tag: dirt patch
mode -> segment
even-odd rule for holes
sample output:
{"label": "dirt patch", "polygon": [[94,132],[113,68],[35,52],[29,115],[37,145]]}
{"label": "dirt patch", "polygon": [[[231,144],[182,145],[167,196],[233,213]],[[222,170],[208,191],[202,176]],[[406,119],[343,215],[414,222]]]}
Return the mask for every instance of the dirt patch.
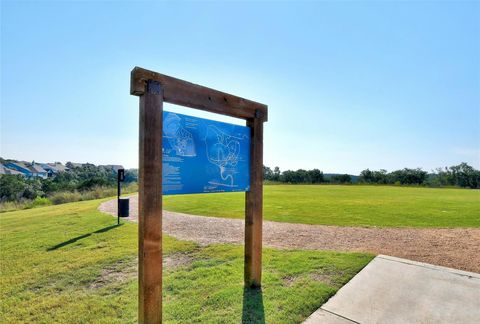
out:
{"label": "dirt patch", "polygon": [[165,270],[171,270],[176,269],[182,267],[186,267],[190,265],[195,259],[193,255],[182,253],[176,253],[171,255],[170,255],[163,258],[163,266]]}
{"label": "dirt patch", "polygon": [[[109,266],[102,270],[100,275],[88,287],[88,289],[98,289],[111,284],[123,283],[132,280],[137,277],[138,271],[138,258],[131,261],[120,261]],[[163,268],[167,271],[190,265],[195,259],[192,255],[181,253],[174,253],[163,258]]]}
{"label": "dirt patch", "polygon": [[294,285],[294,284],[298,279],[298,277],[296,276],[287,276],[282,278],[283,284],[285,286],[290,287]]}
{"label": "dirt patch", "polygon": [[88,287],[88,289],[99,289],[105,286],[112,284],[123,283],[133,279],[137,274],[137,260],[133,260],[129,261],[120,261],[109,266],[101,271],[101,273]]}
{"label": "dirt patch", "polygon": [[[320,282],[329,286],[337,287],[341,287],[342,283],[337,280],[343,273],[341,272],[336,272],[331,271],[327,272],[319,272],[311,273],[307,276],[311,280]],[[284,286],[290,287],[294,285],[299,279],[306,278],[299,276],[292,275],[290,276],[286,276],[282,278]]]}
{"label": "dirt patch", "polygon": [[334,276],[333,275],[318,273],[314,273],[310,275],[310,276],[312,280],[321,282],[327,284],[325,285],[334,286],[338,286],[338,282],[337,284],[334,280]]}
{"label": "dirt patch", "polygon": [[[437,228],[427,229],[405,228],[374,228],[329,226],[297,224],[263,221],[263,245],[269,247],[289,249],[306,249],[344,251],[366,252],[389,255],[458,269],[480,273],[480,228],[461,228],[453,229]],[[244,220],[189,215],[164,211],[163,228],[166,233],[181,240],[189,240],[204,245],[215,243],[225,243],[244,244]],[[130,215],[129,220],[136,221],[138,216],[138,196],[132,196],[130,200]],[[116,199],[101,204],[99,210],[116,216]]]}
{"label": "dirt patch", "polygon": [[345,272],[340,270],[327,270],[325,271],[317,272],[310,274],[310,278],[315,281],[318,281],[327,284],[327,285],[340,288],[344,283],[341,278],[345,275]]}

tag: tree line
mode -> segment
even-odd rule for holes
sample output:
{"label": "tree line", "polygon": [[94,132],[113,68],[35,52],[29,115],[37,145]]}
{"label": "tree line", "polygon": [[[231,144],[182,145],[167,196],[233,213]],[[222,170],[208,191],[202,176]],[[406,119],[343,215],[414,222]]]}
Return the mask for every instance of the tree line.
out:
{"label": "tree line", "polygon": [[270,167],[264,166],[263,171],[264,180],[269,181],[285,183],[296,184],[309,184],[332,183],[342,184],[343,183],[352,183],[352,176],[348,174],[325,175],[322,171],[318,169],[306,170],[302,169],[294,170],[287,170],[282,172],[279,167],[276,167],[272,170]]}
{"label": "tree line", "polygon": [[465,163],[460,163],[462,164],[443,168],[438,168],[432,173],[428,173],[420,168],[414,169],[410,169],[406,168],[388,173],[386,170],[372,171],[368,169],[362,171],[359,178],[361,182],[376,184],[390,184],[413,185],[422,185],[434,187],[454,186],[459,187],[476,189],[480,188],[480,171]]}
{"label": "tree line", "polygon": [[[372,184],[403,185],[412,185],[436,187],[441,187],[450,186],[477,189],[475,188],[480,188],[480,171],[465,163],[443,168],[438,168],[430,173],[419,168],[414,169],[406,168],[389,172],[383,169],[379,170],[374,170],[366,169],[361,172],[357,183]],[[283,183],[298,184],[309,184],[328,183],[347,184],[353,182],[353,176],[346,174],[325,175],[320,169],[306,170],[301,169],[281,171],[279,167],[271,168],[264,166],[263,172],[264,180]]]}
{"label": "tree line", "polygon": [[[302,169],[281,171],[279,167],[272,169],[266,166],[263,167],[264,180],[274,182],[296,184],[319,184],[323,183],[342,184],[349,184],[355,181],[359,183],[372,184],[401,185],[412,185],[436,187],[450,186],[468,188],[480,188],[480,171],[465,163],[458,165],[437,169],[433,172],[429,173],[419,168],[415,169],[406,168],[389,172],[385,170],[374,170],[366,169],[361,172],[359,177],[343,174],[325,174],[319,169],[306,170]],[[86,164],[76,167],[71,166],[70,170],[58,173],[55,177],[45,179],[37,178],[29,179],[19,175],[0,175],[0,202],[11,201],[31,200],[41,197],[51,197],[54,193],[65,192],[74,192],[83,193],[102,188],[115,188],[117,174],[111,170],[91,164]],[[136,169],[130,169],[125,172],[125,184],[138,182],[138,173]]]}
{"label": "tree line", "polygon": [[[39,178],[26,178],[20,175],[4,175],[0,176],[0,201],[19,201],[23,199],[31,200],[40,197],[47,197],[57,192],[85,192],[90,191],[96,188],[112,188],[116,186],[117,174],[113,170],[91,164],[85,164],[81,166],[75,167],[71,163],[67,163],[68,171],[60,172],[54,177],[45,179]],[[136,182],[138,177],[136,169],[125,170],[125,183]]]}

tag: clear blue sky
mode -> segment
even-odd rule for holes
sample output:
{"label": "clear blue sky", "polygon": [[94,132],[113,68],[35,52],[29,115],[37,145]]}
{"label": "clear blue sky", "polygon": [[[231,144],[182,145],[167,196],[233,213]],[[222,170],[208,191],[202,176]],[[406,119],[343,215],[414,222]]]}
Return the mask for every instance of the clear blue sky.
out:
{"label": "clear blue sky", "polygon": [[325,172],[347,172],[355,174],[366,168],[392,170],[405,167],[421,167],[428,170],[465,161],[480,169],[480,2],[377,3],[373,2],[327,3],[164,3],[90,2],[74,3],[46,2],[24,3],[1,1],[1,157],[43,161],[68,161],[121,164],[136,168],[138,159],[138,98],[129,95],[129,71],[136,65],[268,104],[269,120],[265,127],[265,164],[283,169],[319,168]]}

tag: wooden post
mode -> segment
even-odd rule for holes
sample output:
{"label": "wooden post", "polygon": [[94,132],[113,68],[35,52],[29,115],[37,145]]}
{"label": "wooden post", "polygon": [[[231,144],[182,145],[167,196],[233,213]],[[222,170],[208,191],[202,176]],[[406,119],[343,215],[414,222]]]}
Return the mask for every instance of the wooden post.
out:
{"label": "wooden post", "polygon": [[261,113],[257,111],[255,118],[247,120],[247,124],[250,128],[251,132],[250,161],[250,191],[246,193],[245,216],[245,252],[244,277],[245,285],[251,287],[261,287],[262,257],[262,232],[263,210],[263,117]]}
{"label": "wooden post", "polygon": [[140,323],[162,323],[162,317],[162,146],[163,90],[159,82],[148,80],[145,91],[140,97],[139,158],[139,268],[138,272],[139,288],[139,306],[138,319]]}

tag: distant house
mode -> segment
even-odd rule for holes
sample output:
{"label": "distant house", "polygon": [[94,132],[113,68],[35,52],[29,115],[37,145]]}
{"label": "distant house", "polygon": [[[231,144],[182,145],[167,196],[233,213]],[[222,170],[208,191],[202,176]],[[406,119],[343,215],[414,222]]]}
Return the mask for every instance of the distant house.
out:
{"label": "distant house", "polygon": [[32,175],[32,171],[22,162],[7,162],[4,166],[12,170],[15,170],[23,175],[27,177],[31,177]]}
{"label": "distant house", "polygon": [[56,163],[42,163],[41,165],[43,169],[47,171],[47,177],[52,177],[59,173],[59,172],[63,172],[68,171],[68,168],[59,162],[54,162]]}
{"label": "distant house", "polygon": [[37,177],[44,178],[44,179],[48,177],[48,171],[43,168],[39,163],[32,162],[29,166],[29,167],[32,171],[32,173],[33,177]]}
{"label": "distant house", "polygon": [[44,170],[40,164],[34,162],[30,163],[21,161],[22,162],[9,162],[5,163],[5,167],[9,169],[17,171],[23,174],[25,177],[30,178],[35,178],[39,177],[44,179],[48,177],[48,173],[45,169]]}
{"label": "distant house", "polygon": [[48,178],[52,177],[58,173],[58,170],[54,167],[53,167],[48,164],[42,163],[41,165],[43,169],[47,171],[47,176]]}
{"label": "distant house", "polygon": [[16,170],[8,168],[2,164],[0,164],[0,175],[22,175],[24,174]]}
{"label": "distant house", "polygon": [[69,170],[66,166],[59,162],[54,162],[56,163],[49,163],[47,164],[57,169],[58,172],[65,172]]}

